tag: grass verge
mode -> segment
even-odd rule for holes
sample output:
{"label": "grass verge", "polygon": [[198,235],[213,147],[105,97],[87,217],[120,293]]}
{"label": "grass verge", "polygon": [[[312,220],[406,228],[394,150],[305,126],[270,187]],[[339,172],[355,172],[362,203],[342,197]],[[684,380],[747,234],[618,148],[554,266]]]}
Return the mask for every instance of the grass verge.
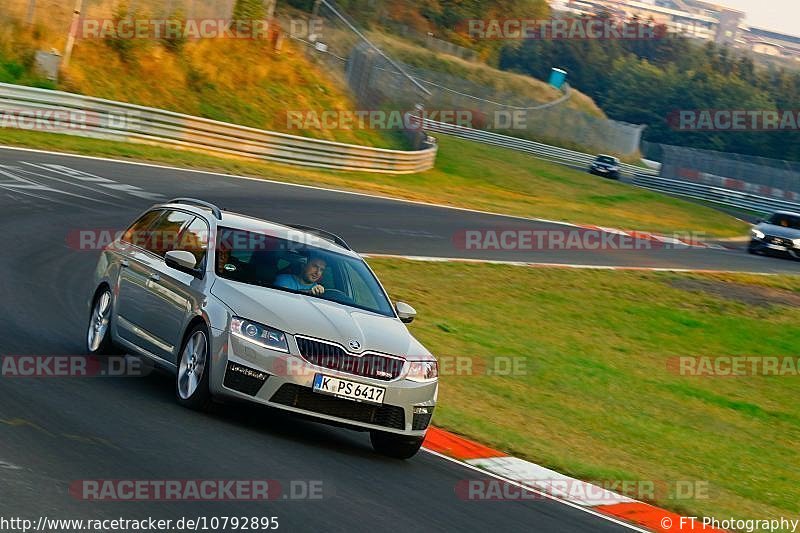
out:
{"label": "grass verge", "polygon": [[324,171],[237,159],[220,158],[196,152],[175,150],[145,145],[104,141],[51,133],[5,129],[0,128],[0,144],[38,148],[84,154],[162,163],[178,166],[268,178],[288,182],[326,186],[516,215],[665,233],[680,232],[701,232],[711,237],[734,237],[746,234],[747,225],[713,209],[594,176],[506,149],[440,136],[440,148],[435,169],[420,174],[399,176],[365,173]]}
{"label": "grass verge", "polygon": [[[797,444],[800,434],[800,409],[796,400],[798,376],[714,378],[681,376],[667,365],[676,356],[797,356],[796,340],[800,334],[800,277],[768,277],[749,275],[701,275],[522,268],[496,265],[436,264],[376,259],[370,262],[393,297],[414,304],[421,316],[409,328],[435,355],[451,362],[449,375],[443,375],[434,424],[584,480],[656,482],[656,504],[691,515],[742,518],[795,517],[800,489]],[[525,363],[525,373],[507,376],[455,375],[452,356],[467,356],[476,361],[474,368],[492,367],[495,356],[520,357]],[[681,499],[669,497],[662,488],[682,481],[707,483],[708,495]]]}

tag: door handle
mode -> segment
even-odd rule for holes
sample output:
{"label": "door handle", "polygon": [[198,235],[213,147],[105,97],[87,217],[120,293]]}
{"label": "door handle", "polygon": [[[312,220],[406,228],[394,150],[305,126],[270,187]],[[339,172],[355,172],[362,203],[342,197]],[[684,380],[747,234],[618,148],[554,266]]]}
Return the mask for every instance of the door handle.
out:
{"label": "door handle", "polygon": [[124,259],[120,261],[120,265],[122,268],[126,268],[129,267],[129,261]]}
{"label": "door handle", "polygon": [[155,281],[160,281],[160,276],[157,274],[151,274],[149,277],[150,280]]}

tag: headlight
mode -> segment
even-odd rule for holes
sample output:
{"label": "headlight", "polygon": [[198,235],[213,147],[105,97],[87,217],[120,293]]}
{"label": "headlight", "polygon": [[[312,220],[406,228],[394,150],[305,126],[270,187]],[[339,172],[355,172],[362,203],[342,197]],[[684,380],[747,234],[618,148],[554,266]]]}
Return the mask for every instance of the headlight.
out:
{"label": "headlight", "polygon": [[288,353],[289,351],[285,333],[270,327],[238,317],[234,317],[231,321],[231,332],[234,336],[245,339],[258,345],[263,347]]}
{"label": "headlight", "polygon": [[793,238],[792,243],[795,248],[800,248],[800,238],[796,239],[794,239]]}
{"label": "headlight", "polygon": [[436,380],[438,377],[438,363],[434,360],[430,361],[413,361],[409,363],[410,365],[408,373],[406,377],[410,380],[418,382],[426,382]]}
{"label": "headlight", "polygon": [[759,230],[755,228],[753,228],[752,230],[751,228],[751,233],[752,237],[759,240],[764,238],[765,234]]}

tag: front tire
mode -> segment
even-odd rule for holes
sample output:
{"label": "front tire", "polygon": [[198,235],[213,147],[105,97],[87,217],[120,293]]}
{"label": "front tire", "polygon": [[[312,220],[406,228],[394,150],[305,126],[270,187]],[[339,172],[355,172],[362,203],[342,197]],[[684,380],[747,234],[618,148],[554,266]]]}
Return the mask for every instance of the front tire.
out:
{"label": "front tire", "polygon": [[110,331],[111,327],[112,305],[113,298],[110,289],[104,287],[95,297],[92,306],[87,334],[87,351],[89,355],[111,355],[115,352]]}
{"label": "front tire", "polygon": [[377,431],[370,431],[370,438],[373,448],[378,453],[388,457],[405,460],[414,456],[420,449],[425,437],[413,437]]}
{"label": "front tire", "polygon": [[175,388],[178,403],[188,408],[196,410],[205,410],[211,402],[211,395],[209,387],[210,361],[210,345],[207,330],[202,324],[194,327],[186,337],[181,349]]}

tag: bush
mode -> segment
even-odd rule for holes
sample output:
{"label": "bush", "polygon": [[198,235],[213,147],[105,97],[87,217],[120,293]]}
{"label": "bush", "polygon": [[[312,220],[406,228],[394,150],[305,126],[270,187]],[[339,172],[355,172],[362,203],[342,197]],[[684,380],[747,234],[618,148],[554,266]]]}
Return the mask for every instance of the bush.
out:
{"label": "bush", "polygon": [[[113,34],[104,36],[104,41],[107,46],[116,52],[122,61],[128,63],[134,58],[134,39]],[[120,22],[128,18],[128,7],[126,3],[120,3],[114,12],[112,18],[115,28],[120,27]]]}

